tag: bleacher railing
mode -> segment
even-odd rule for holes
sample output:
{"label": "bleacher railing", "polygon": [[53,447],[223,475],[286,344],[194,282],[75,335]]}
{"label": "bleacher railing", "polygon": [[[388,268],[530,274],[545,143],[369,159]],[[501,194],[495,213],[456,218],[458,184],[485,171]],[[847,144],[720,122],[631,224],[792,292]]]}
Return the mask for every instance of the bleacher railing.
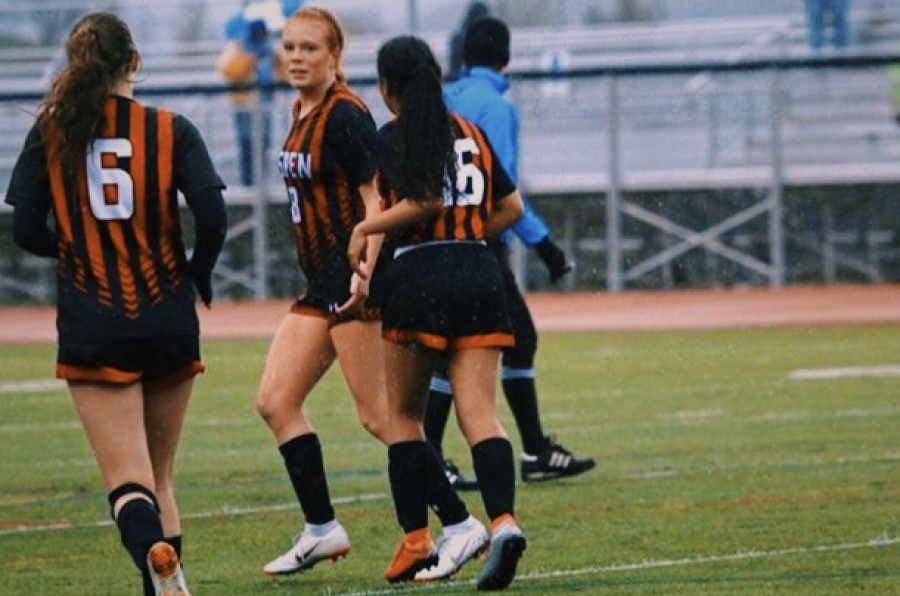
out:
{"label": "bleacher railing", "polygon": [[[570,67],[552,72],[542,68],[512,70],[512,97],[521,107],[523,125],[520,186],[532,200],[551,206],[547,222],[578,262],[577,274],[564,281],[563,290],[602,289],[613,291],[664,284],[665,272],[691,252],[700,252],[722,270],[722,261],[741,272],[730,283],[778,286],[804,279],[791,273],[789,244],[803,240],[833,274],[823,281],[841,281],[833,272],[843,267],[871,282],[886,278],[881,261],[900,253],[898,235],[879,235],[878,259],[841,252],[839,230],[824,231],[814,240],[795,238],[784,201],[792,188],[846,188],[900,184],[900,144],[891,111],[889,67],[900,63],[900,54],[851,53],[816,56],[663,61]],[[196,120],[231,186],[226,193],[234,212],[229,252],[215,280],[218,295],[263,299],[282,293],[277,278],[284,268],[271,265],[291,256],[293,250],[275,237],[272,214],[281,204],[283,192],[273,171],[257,186],[237,188],[227,95],[235,88],[217,84],[142,85],[137,90],[138,99],[168,105]],[[10,167],[26,130],[20,115],[31,111],[43,94],[34,91],[0,90],[0,119],[19,119],[19,141],[0,147],[0,183],[5,192]],[[4,273],[0,278],[0,296],[47,300],[46,272],[27,284]],[[274,107],[258,106],[258,120],[266,108],[274,110],[273,138],[282,139],[294,91],[277,85]],[[350,83],[372,107],[378,121],[386,120],[373,76],[352,76]],[[685,218],[670,193],[707,193],[700,218]],[[36,265],[9,246],[7,237],[0,246],[0,267],[17,273]],[[518,278],[526,289],[545,287],[533,279],[534,262],[518,249],[515,260]],[[899,210],[881,206],[876,232],[900,231]],[[257,142],[256,164],[272,162]],[[723,192],[741,193],[738,199],[720,200]]]}

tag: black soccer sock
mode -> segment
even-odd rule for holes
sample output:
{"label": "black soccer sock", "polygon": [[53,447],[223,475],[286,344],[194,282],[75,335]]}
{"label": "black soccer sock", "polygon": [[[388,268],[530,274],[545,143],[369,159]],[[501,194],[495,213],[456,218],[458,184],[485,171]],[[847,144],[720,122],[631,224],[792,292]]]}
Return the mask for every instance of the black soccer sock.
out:
{"label": "black soccer sock", "polygon": [[450,483],[444,471],[442,460],[430,442],[426,442],[429,457],[428,474],[428,504],[441,521],[442,526],[452,525],[464,521],[470,516],[466,506]]}
{"label": "black soccer sock", "polygon": [[515,493],[515,467],[512,446],[506,438],[491,438],[483,441],[472,447],[473,465],[478,482],[487,515],[492,520],[503,514],[514,515]]}
{"label": "black soccer sock", "polygon": [[540,418],[535,379],[531,376],[510,376],[505,369],[502,384],[503,391],[515,420],[521,438],[523,451],[531,455],[538,455],[550,446],[550,441],[544,434]]}
{"label": "black soccer sock", "polygon": [[280,451],[293,488],[308,523],[315,524],[323,524],[335,519],[335,514],[331,501],[324,465],[324,459],[318,436],[314,433],[308,433],[294,438],[279,446]]}
{"label": "black soccer sock", "polygon": [[151,581],[147,564],[147,556],[151,547],[157,542],[163,540],[163,532],[158,510],[154,504],[143,498],[135,498],[123,505],[115,519],[122,543],[141,573],[143,589],[145,596],[155,596],[155,591]]}
{"label": "black soccer sock", "polygon": [[423,423],[426,437],[436,450],[439,458],[443,459],[442,445],[446,426],[449,417],[453,399],[450,385],[448,380],[433,376]]}
{"label": "black soccer sock", "polygon": [[430,450],[427,441],[408,441],[394,444],[388,447],[388,468],[390,484],[398,523],[406,533],[428,527],[428,505],[427,500],[429,477]]}
{"label": "black soccer sock", "polygon": [[145,569],[147,555],[152,545],[163,540],[163,532],[159,513],[155,505],[146,499],[139,497],[131,500],[123,505],[115,519],[122,543],[138,569]]}

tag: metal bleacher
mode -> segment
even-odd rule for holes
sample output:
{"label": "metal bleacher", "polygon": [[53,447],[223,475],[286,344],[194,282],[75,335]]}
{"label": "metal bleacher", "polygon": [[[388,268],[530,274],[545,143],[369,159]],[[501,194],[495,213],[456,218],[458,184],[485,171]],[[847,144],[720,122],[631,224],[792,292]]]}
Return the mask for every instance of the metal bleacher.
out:
{"label": "metal bleacher", "polygon": [[[892,278],[900,267],[900,209],[884,196],[900,184],[900,127],[894,125],[887,68],[900,36],[900,14],[879,21],[860,11],[853,18],[858,43],[844,55],[810,56],[806,46],[803,19],[784,16],[587,27],[568,30],[518,29],[513,32],[512,96],[522,115],[521,186],[577,263],[576,272],[563,281],[563,290],[590,289],[668,288],[680,285],[779,285],[804,282],[879,281]],[[218,295],[263,297],[279,293],[284,268],[271,265],[292,260],[291,249],[265,226],[282,194],[274,170],[259,187],[238,188],[230,106],[213,68],[219,47],[215,42],[143,46],[144,89],[153,92],[148,101],[171,107],[192,119],[203,132],[229,188],[233,227],[216,283]],[[6,189],[12,165],[26,132],[54,51],[41,47],[33,50],[0,50],[0,127],[0,192]],[[374,56],[382,37],[352,36],[345,57],[346,71],[380,123],[388,118],[374,85]],[[0,243],[0,300],[46,298],[47,278]],[[548,289],[540,264],[518,246],[513,259],[525,289]],[[275,139],[282,138],[293,92],[279,89],[273,109]],[[442,61],[448,38],[442,34],[425,36]],[[0,203],[0,237],[4,232],[6,208]]]}

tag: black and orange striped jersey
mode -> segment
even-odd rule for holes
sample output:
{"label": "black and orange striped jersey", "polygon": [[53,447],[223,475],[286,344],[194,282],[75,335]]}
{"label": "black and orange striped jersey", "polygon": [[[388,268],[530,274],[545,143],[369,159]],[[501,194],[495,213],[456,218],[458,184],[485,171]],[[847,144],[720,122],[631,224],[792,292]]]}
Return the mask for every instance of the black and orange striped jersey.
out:
{"label": "black and orange striped jersey", "polygon": [[[457,164],[456,195],[446,191],[444,199],[445,208],[437,218],[391,233],[390,242],[397,247],[430,242],[484,240],[489,236],[488,224],[495,202],[512,193],[516,188],[495,155],[484,133],[474,124],[454,114],[450,114]],[[399,199],[390,180],[398,175],[395,166],[398,130],[394,120],[384,125],[380,131],[381,142],[385,149],[383,156],[379,181],[379,190],[387,206],[394,205]]]}
{"label": "black and orange striped jersey", "polygon": [[75,184],[66,183],[58,156],[61,134],[53,129],[45,139],[35,124],[14,170],[6,200],[17,207],[25,205],[52,213],[57,241],[58,328],[61,342],[117,337],[157,337],[198,332],[193,290],[186,276],[187,261],[177,196],[179,189],[187,198],[209,187],[224,188],[197,129],[187,119],[166,110],[149,107],[126,97],[110,96],[105,105],[106,127],[89,148],[83,165],[77,170]]}
{"label": "black and orange striped jersey", "polygon": [[278,166],[286,187],[300,268],[308,278],[315,275],[333,254],[346,259],[346,249],[352,228],[365,217],[365,206],[358,188],[375,177],[377,162],[377,132],[373,118],[364,103],[344,84],[334,83],[319,105],[301,119],[297,117],[300,107],[299,100],[295,103],[293,123],[278,160]]}

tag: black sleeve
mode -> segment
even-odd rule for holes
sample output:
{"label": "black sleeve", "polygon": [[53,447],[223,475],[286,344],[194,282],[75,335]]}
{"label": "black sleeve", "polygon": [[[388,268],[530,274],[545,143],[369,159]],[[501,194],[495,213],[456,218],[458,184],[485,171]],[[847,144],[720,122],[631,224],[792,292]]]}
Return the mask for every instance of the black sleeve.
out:
{"label": "black sleeve", "polygon": [[493,156],[491,174],[493,185],[493,199],[499,200],[513,192],[517,189],[516,184],[510,178],[497,154],[492,147],[486,134],[483,135],[484,140]]}
{"label": "black sleeve", "polygon": [[207,187],[185,198],[194,218],[196,237],[194,248],[189,267],[189,273],[205,305],[210,306],[212,298],[211,274],[225,241],[227,230],[227,213],[221,188]]}
{"label": "black sleeve", "polygon": [[214,166],[207,147],[196,127],[185,117],[177,115],[174,123],[175,145],[176,156],[175,161],[175,181],[178,189],[187,197],[195,194],[201,190],[212,187],[224,190],[225,185]]}
{"label": "black sleeve", "polygon": [[14,207],[13,226],[13,238],[16,244],[25,250],[42,257],[57,257],[57,240],[55,232],[48,226],[48,219],[52,206],[46,156],[39,127],[35,124],[29,132],[13,170],[6,196],[6,202]]}
{"label": "black sleeve", "polygon": [[350,182],[357,187],[371,181],[375,174],[379,143],[375,124],[370,114],[348,101],[341,101],[335,107],[328,121],[329,133],[325,138],[334,139],[334,145],[339,161],[350,177]]}
{"label": "black sleeve", "polygon": [[378,131],[379,150],[377,159],[379,182],[379,192],[385,203],[386,208],[397,202],[395,190],[397,185],[396,165],[397,161],[396,125],[394,121],[390,121],[382,126]]}
{"label": "black sleeve", "polygon": [[48,226],[48,211],[39,208],[29,201],[15,205],[13,220],[13,237],[16,244],[21,248],[38,256],[54,258],[58,256],[57,243],[57,236]]}

